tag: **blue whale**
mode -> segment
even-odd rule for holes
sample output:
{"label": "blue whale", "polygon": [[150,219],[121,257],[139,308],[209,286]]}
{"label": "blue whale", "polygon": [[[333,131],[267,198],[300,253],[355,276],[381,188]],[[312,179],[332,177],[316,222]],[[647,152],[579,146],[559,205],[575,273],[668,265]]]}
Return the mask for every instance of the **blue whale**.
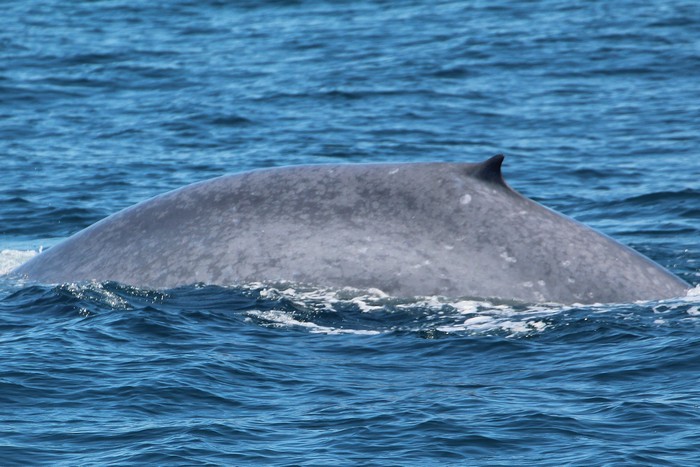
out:
{"label": "blue whale", "polygon": [[604,303],[662,299],[686,295],[689,285],[642,255],[608,237],[518,194],[505,183],[501,173],[501,154],[481,163],[420,163],[293,166],[229,175],[190,185],[129,207],[79,232],[21,265],[13,272],[38,282],[55,283],[94,280],[111,280],[140,287],[161,289],[196,283],[231,285],[256,282],[292,281],[316,286],[377,288],[393,296],[431,295],[492,298],[537,303]]}

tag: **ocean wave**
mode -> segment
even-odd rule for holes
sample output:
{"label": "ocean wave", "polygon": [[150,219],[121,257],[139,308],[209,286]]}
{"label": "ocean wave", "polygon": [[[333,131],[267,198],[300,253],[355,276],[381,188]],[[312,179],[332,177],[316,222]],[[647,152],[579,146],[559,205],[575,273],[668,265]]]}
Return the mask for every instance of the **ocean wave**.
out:
{"label": "ocean wave", "polygon": [[59,315],[90,318],[108,313],[120,320],[145,320],[141,331],[150,332],[148,323],[156,320],[163,329],[159,333],[178,333],[184,323],[224,320],[232,326],[256,326],[307,332],[314,334],[353,334],[357,335],[410,334],[430,339],[454,336],[500,336],[510,338],[525,338],[550,333],[567,335],[573,329],[595,325],[617,326],[616,322],[622,315],[627,322],[634,315],[634,322],[643,327],[662,325],[700,318],[698,310],[698,288],[692,289],[687,297],[664,301],[614,305],[579,305],[565,306],[554,304],[531,305],[464,298],[430,297],[391,297],[376,289],[371,290],[318,288],[287,283],[273,285],[256,283],[228,287],[197,285],[162,291],[142,289],[111,282],[72,283],[55,286],[27,286],[18,281],[15,291],[3,299],[6,306],[22,304],[27,313],[37,310],[60,310]]}

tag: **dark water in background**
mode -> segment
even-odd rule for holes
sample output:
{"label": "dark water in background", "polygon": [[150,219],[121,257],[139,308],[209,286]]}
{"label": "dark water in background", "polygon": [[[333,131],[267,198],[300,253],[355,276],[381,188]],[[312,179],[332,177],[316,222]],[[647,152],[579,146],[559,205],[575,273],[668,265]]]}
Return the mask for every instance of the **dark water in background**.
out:
{"label": "dark water in background", "polygon": [[[167,190],[225,173],[286,164],[381,161],[478,161],[501,151],[507,155],[505,177],[519,191],[609,234],[658,261],[695,286],[700,282],[700,131],[700,2],[654,0],[607,2],[287,2],[5,1],[0,22],[0,270],[4,273],[31,255],[114,211]],[[40,286],[0,278],[0,458],[3,465],[205,464],[538,465],[698,464],[700,458],[700,300],[697,295],[666,302],[582,307],[514,306],[432,297],[398,300],[376,292],[284,289],[251,284],[240,288],[191,287],[160,293],[107,284]]]}

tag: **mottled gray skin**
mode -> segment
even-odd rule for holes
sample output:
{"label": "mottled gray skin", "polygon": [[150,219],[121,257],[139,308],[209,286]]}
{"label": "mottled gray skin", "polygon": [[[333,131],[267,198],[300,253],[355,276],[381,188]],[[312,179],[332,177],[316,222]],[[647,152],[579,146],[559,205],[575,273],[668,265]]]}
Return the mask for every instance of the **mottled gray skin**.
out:
{"label": "mottled gray skin", "polygon": [[257,281],[292,281],[320,286],[376,288],[395,296],[431,295],[484,297],[531,302],[585,303],[622,302],[683,296],[690,286],[648,259],[609,238],[521,196],[504,183],[500,170],[502,155],[480,164],[432,163],[295,166],[230,175],[195,184],[158,196],[115,214],[78,233],[20,266],[15,272],[35,281],[58,283],[88,280],[111,280],[147,288],[166,288],[195,283],[229,285]]}

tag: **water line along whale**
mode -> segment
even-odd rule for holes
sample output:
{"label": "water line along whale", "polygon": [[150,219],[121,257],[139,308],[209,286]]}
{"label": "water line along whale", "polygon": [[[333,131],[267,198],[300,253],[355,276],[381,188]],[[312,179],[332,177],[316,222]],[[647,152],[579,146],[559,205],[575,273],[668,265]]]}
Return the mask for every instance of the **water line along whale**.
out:
{"label": "water line along whale", "polygon": [[89,280],[112,280],[135,286],[161,289],[196,283],[231,285],[250,282],[292,281],[320,286],[376,288],[395,296],[433,295],[496,298],[528,302],[603,303],[670,298],[684,295],[690,286],[644,256],[602,234],[518,194],[506,184],[501,173],[501,154],[481,163],[419,163],[295,166],[260,170],[224,176],[186,186],[127,208],[81,231],[16,268],[15,273],[37,282],[59,283]]}

